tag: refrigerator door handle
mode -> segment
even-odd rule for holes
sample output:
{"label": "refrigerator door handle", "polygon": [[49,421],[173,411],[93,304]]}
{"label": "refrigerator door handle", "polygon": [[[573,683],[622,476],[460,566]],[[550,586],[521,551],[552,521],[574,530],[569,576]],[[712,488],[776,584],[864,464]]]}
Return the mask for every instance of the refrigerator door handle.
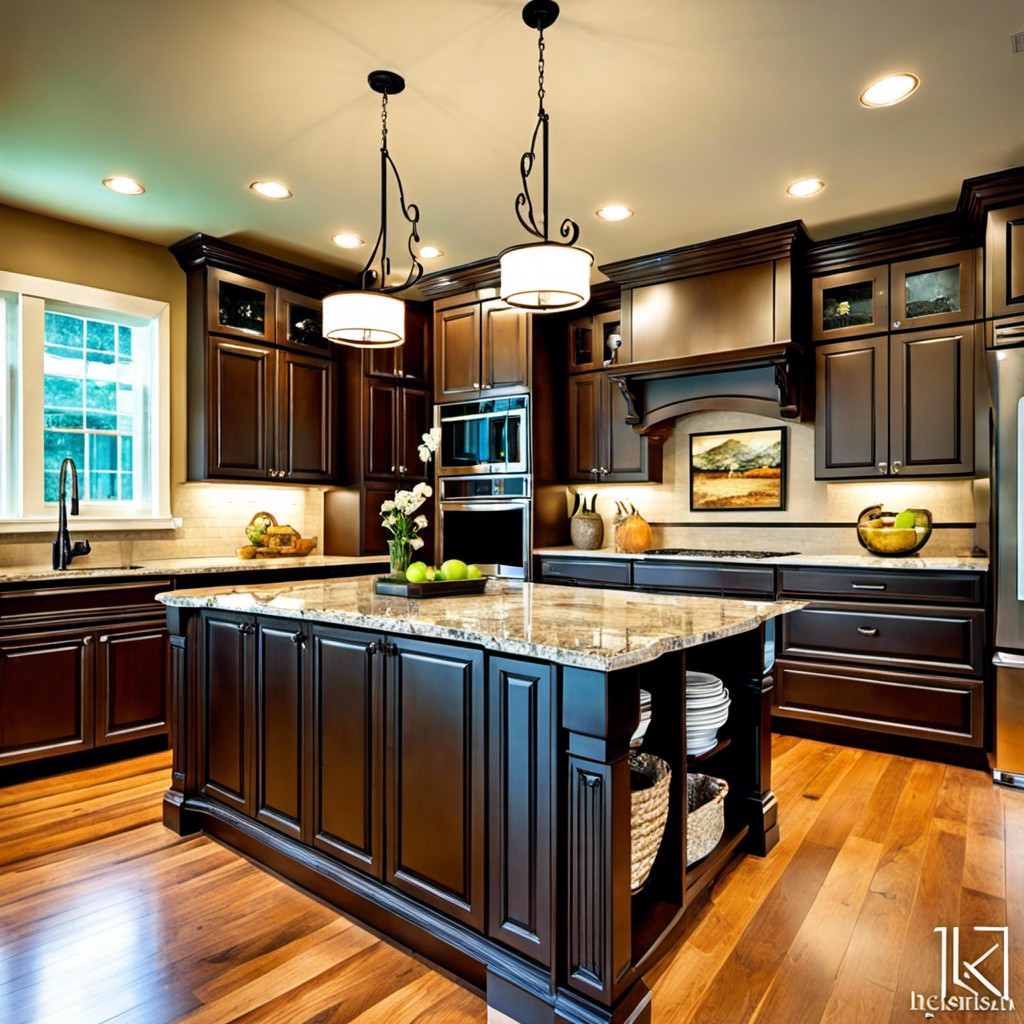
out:
{"label": "refrigerator door handle", "polygon": [[1024,655],[1014,654],[1003,652],[996,652],[992,659],[993,666],[1011,669],[1024,670]]}

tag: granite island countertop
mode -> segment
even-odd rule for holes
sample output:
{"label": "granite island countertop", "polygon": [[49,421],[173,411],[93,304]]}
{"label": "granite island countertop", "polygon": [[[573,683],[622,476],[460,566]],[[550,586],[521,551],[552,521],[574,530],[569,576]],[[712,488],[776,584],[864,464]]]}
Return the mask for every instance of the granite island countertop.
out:
{"label": "granite island countertop", "polygon": [[49,582],[72,583],[77,580],[97,578],[158,576],[177,576],[193,574],[228,573],[240,571],[318,569],[356,565],[383,565],[388,563],[388,556],[349,556],[309,555],[292,557],[241,559],[234,556],[204,556],[143,560],[127,566],[105,565],[90,566],[85,560],[65,570],[54,570],[48,565],[40,564],[0,568],[0,584],[44,581]]}
{"label": "granite island countertop", "polygon": [[376,595],[373,576],[340,580],[179,590],[158,595],[159,600],[171,607],[202,608],[267,615],[481,645],[493,652],[535,658],[575,667],[611,671],[652,661],[664,654],[744,632],[774,617],[804,607],[802,601],[752,601],[553,586],[491,579],[483,594],[422,600]]}
{"label": "granite island countertop", "polygon": [[739,554],[727,555],[711,550],[705,553],[681,555],[632,554],[620,552],[611,547],[592,550],[583,550],[568,545],[552,547],[535,548],[533,552],[536,556],[616,559],[625,560],[654,559],[676,562],[720,562],[732,564],[751,564],[786,567],[806,566],[863,569],[955,571],[988,571],[989,561],[988,557],[956,556],[924,556],[880,557],[866,552],[859,554],[791,554],[766,557],[746,556]]}

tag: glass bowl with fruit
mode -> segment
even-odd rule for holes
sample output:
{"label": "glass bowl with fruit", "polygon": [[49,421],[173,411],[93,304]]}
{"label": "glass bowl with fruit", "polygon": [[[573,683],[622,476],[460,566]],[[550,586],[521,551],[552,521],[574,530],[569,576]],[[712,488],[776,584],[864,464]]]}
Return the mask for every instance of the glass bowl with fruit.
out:
{"label": "glass bowl with fruit", "polygon": [[930,538],[932,530],[932,515],[927,509],[909,508],[897,513],[884,511],[881,505],[873,505],[862,511],[857,520],[857,536],[861,545],[873,554],[885,557],[907,556],[918,552]]}

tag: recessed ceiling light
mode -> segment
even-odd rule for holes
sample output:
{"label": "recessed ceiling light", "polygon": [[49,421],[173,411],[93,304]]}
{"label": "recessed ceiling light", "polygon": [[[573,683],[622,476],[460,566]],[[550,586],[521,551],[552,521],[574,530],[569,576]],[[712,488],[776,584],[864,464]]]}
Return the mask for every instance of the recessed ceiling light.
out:
{"label": "recessed ceiling light", "polygon": [[596,211],[597,216],[607,221],[619,221],[627,219],[633,216],[633,211],[625,206],[616,204],[612,204],[601,208]]}
{"label": "recessed ceiling light", "polygon": [[434,259],[444,255],[444,251],[432,245],[425,245],[420,248],[419,256],[424,259]]}
{"label": "recessed ceiling light", "polygon": [[291,198],[293,194],[287,186],[280,182],[269,180],[264,181],[255,181],[250,184],[249,188],[264,198],[279,200]]}
{"label": "recessed ceiling light", "polygon": [[825,186],[824,181],[814,178],[809,178],[805,179],[801,179],[790,184],[786,190],[789,196],[799,198],[808,197],[816,194],[823,190]]}
{"label": "recessed ceiling light", "polygon": [[146,191],[143,185],[134,179],[126,176],[115,176],[103,179],[102,184],[110,190],[123,195],[141,195]]}
{"label": "recessed ceiling light", "polygon": [[356,234],[349,232],[343,232],[332,236],[332,242],[341,248],[352,249],[365,245],[365,240]]}
{"label": "recessed ceiling light", "polygon": [[877,81],[864,90],[860,97],[860,103],[867,107],[880,107],[893,105],[900,102],[908,97],[918,88],[920,81],[917,76],[909,73],[901,73],[888,76]]}

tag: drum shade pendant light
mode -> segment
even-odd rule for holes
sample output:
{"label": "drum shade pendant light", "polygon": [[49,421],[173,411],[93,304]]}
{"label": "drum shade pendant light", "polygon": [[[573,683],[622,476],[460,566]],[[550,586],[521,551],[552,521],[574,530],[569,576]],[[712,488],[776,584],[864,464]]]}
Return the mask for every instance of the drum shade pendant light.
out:
{"label": "drum shade pendant light", "polygon": [[[370,88],[382,96],[381,177],[381,214],[380,229],[375,245],[361,273],[360,290],[342,291],[324,297],[322,310],[324,336],[334,342],[360,348],[379,348],[400,346],[404,341],[404,302],[392,294],[414,285],[423,273],[423,267],[412,245],[419,240],[418,230],[419,210],[415,204],[406,204],[402,182],[388,149],[387,107],[388,97],[400,93],[406,86],[401,75],[388,71],[374,71],[368,77]],[[402,214],[411,225],[408,246],[412,266],[405,280],[397,284],[387,284],[392,268],[387,252],[388,230],[387,220],[388,170],[394,174]]]}
{"label": "drum shade pendant light", "polygon": [[[545,92],[544,82],[545,60],[544,30],[556,21],[560,7],[552,0],[530,0],[523,9],[523,22],[538,31],[538,115],[529,150],[521,157],[520,170],[523,186],[515,201],[517,218],[526,230],[541,241],[509,247],[500,254],[501,299],[510,305],[540,313],[569,310],[586,304],[590,294],[590,270],[594,258],[591,252],[575,245],[579,235],[579,226],[567,217],[558,229],[562,242],[549,239],[548,194],[548,160],[549,116],[544,106]],[[538,139],[541,145],[540,159],[542,194],[539,225],[529,189],[529,178],[538,159],[537,153]]]}

